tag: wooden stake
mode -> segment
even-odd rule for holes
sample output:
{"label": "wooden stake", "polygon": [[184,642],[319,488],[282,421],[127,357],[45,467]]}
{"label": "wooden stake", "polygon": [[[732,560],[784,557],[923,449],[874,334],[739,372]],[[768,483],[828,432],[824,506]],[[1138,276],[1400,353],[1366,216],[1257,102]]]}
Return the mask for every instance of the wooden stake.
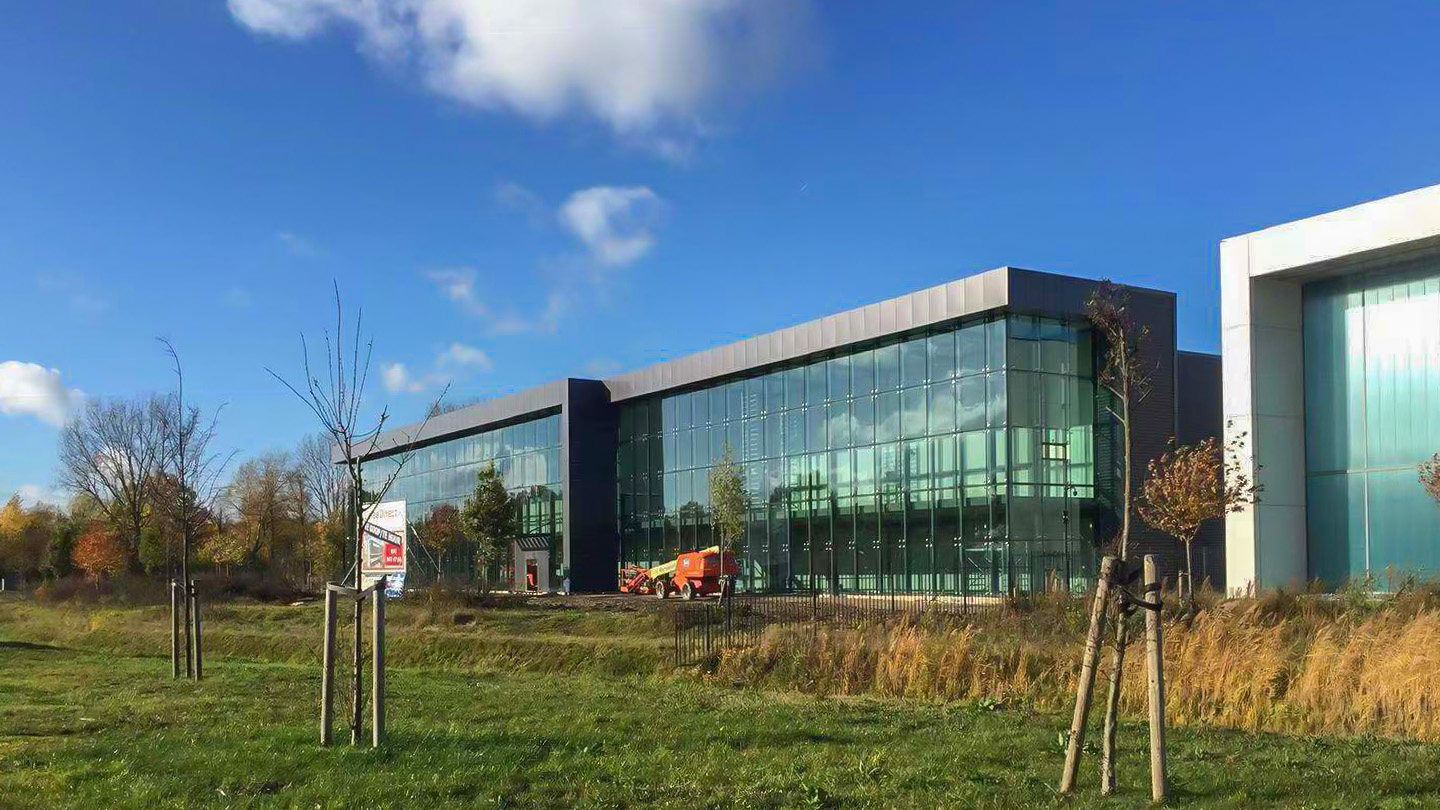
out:
{"label": "wooden stake", "polygon": [[1121,692],[1124,660],[1128,643],[1128,616],[1117,599],[1116,612],[1116,637],[1111,669],[1108,678],[1108,689],[1102,739],[1101,782],[1101,796],[1112,795],[1116,787],[1115,764],[1118,757],[1116,738],[1118,727],[1118,715]]}
{"label": "wooden stake", "polygon": [[190,583],[191,605],[191,613],[193,622],[194,680],[199,681],[203,676],[203,656],[200,602],[196,584],[192,579]]}
{"label": "wooden stake", "polygon": [[[1152,798],[1155,802],[1163,801],[1167,794],[1165,726],[1165,696],[1164,692],[1162,618],[1159,607],[1154,610],[1146,610],[1146,633],[1150,743]],[[1144,557],[1145,600],[1160,603],[1161,594],[1157,568],[1153,554]]]}
{"label": "wooden stake", "polygon": [[170,582],[171,636],[172,670],[172,679],[180,678],[181,634],[181,599],[179,583],[173,578]]}
{"label": "wooden stake", "polygon": [[338,593],[328,587],[325,592],[323,649],[322,656],[322,685],[320,729],[320,745],[325,746],[332,744],[332,725],[334,694],[334,673]]}
{"label": "wooden stake", "polygon": [[383,576],[377,584],[372,599],[372,733],[372,747],[377,748],[384,742],[385,692],[384,648],[385,640],[385,579]]}
{"label": "wooden stake", "polygon": [[362,651],[363,602],[364,594],[362,590],[357,595],[354,603],[353,654],[353,683],[351,729],[351,745],[359,745],[363,729]]}
{"label": "wooden stake", "polygon": [[1112,556],[1106,556],[1101,563],[1082,668],[1077,685],[1076,701],[1059,792],[1063,794],[1070,792],[1074,787],[1082,751],[1086,724],[1091,704],[1101,641],[1103,635],[1112,575],[1116,559]]}

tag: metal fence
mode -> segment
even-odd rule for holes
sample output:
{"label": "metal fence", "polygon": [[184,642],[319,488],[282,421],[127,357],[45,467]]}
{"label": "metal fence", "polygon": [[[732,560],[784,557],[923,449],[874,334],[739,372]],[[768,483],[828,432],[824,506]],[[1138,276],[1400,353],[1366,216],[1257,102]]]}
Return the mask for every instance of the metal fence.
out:
{"label": "metal fence", "polygon": [[674,662],[676,666],[690,666],[709,660],[724,649],[757,644],[766,629],[775,626],[803,626],[813,632],[821,628],[853,628],[869,625],[903,622],[940,625],[962,622],[979,612],[1000,609],[1005,597],[930,595],[898,592],[882,593],[837,594],[819,590],[776,593],[741,592],[722,599],[674,604],[671,609],[674,631]]}

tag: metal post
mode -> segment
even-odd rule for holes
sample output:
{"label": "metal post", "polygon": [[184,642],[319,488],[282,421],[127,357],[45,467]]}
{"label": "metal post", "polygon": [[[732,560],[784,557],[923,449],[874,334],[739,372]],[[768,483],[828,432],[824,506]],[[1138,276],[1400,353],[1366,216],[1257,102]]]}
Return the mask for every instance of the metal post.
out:
{"label": "metal post", "polygon": [[1144,559],[1145,599],[1156,603],[1155,609],[1146,609],[1146,635],[1148,672],[1151,776],[1152,782],[1152,799],[1157,803],[1165,800],[1167,793],[1164,678],[1163,669],[1163,631],[1159,606],[1161,594],[1157,566],[1153,555],[1146,555]]}
{"label": "metal post", "polygon": [[338,594],[336,590],[327,586],[325,593],[325,609],[322,661],[322,680],[320,744],[327,747],[332,741],[332,727],[334,688],[334,673]]}
{"label": "metal post", "polygon": [[386,578],[382,576],[374,589],[372,608],[372,746],[377,748],[384,742],[385,728],[385,672],[384,668],[385,624],[385,590]]}
{"label": "metal post", "polygon": [[1112,572],[1116,561],[1115,557],[1107,556],[1102,560],[1081,672],[1078,680],[1076,701],[1059,792],[1064,795],[1073,789],[1083,748],[1085,729],[1091,704],[1106,616]]}
{"label": "metal post", "polygon": [[194,678],[197,682],[203,678],[203,662],[202,629],[200,602],[197,584],[192,580],[189,588],[190,592],[191,612],[193,623]]}

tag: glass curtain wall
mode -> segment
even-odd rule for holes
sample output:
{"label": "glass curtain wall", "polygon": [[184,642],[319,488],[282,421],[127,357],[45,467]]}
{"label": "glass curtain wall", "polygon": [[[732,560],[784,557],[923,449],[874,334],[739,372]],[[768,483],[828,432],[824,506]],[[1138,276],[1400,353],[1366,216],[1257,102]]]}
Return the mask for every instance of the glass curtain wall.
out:
{"label": "glass curtain wall", "polygon": [[682,393],[640,399],[622,405],[617,470],[618,510],[623,564],[654,565],[674,558],[676,552],[712,546],[709,471],[728,449],[743,468],[751,504],[746,537],[739,551],[745,588],[988,594],[1044,588],[1046,580],[1081,588],[1092,567],[1094,508],[1094,396],[1089,331],[1060,320],[1013,315],[969,321],[845,354]]}
{"label": "glass curtain wall", "polygon": [[[550,537],[550,581],[560,582],[563,559],[563,495],[560,456],[561,431],[558,413],[524,422],[430,445],[417,450],[385,496],[385,501],[406,501],[408,519],[414,526],[442,503],[459,509],[475,488],[476,474],[488,463],[494,463],[504,480],[507,490],[515,497],[523,534]],[[425,584],[438,575],[476,579],[473,548],[466,547],[448,556],[443,565],[414,543],[413,531],[410,536],[407,584]],[[367,491],[380,487],[399,461],[396,455],[365,461],[362,469]],[[491,583],[509,578],[511,561],[505,560],[491,571]]]}
{"label": "glass curtain wall", "polygon": [[1440,449],[1440,261],[1429,259],[1379,271],[1314,282],[1302,288],[1306,417],[1306,493],[1310,576],[1334,585],[1371,573],[1379,587],[1394,586],[1386,572],[1434,575],[1440,568],[1440,508],[1426,496],[1417,479],[1417,466]]}

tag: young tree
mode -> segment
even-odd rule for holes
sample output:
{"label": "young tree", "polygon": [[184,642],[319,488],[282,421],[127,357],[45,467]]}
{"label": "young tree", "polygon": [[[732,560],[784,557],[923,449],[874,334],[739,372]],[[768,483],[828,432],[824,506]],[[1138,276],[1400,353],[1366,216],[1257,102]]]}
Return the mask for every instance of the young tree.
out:
{"label": "young tree", "polygon": [[76,540],[72,556],[74,565],[95,580],[121,573],[126,569],[129,558],[129,551],[116,532],[101,522],[95,522]]}
{"label": "young tree", "polygon": [[710,471],[711,498],[711,511],[718,545],[725,551],[731,551],[744,536],[750,500],[746,491],[743,470],[733,457],[733,453],[727,442],[720,460]]}
{"label": "young tree", "polygon": [[[332,450],[332,461],[342,465],[345,482],[348,542],[356,559],[354,586],[358,591],[364,586],[360,565],[364,514],[363,495],[373,493],[375,502],[381,502],[414,454],[416,438],[423,435],[430,419],[428,415],[413,434],[387,436],[384,429],[389,419],[389,409],[383,407],[372,422],[363,418],[362,411],[374,340],[362,338],[363,310],[356,314],[353,338],[347,350],[345,343],[345,319],[338,283],[334,287],[335,313],[334,334],[324,333],[325,366],[317,371],[311,366],[307,343],[302,333],[301,342],[304,380],[297,386],[267,367],[267,372],[297,397],[316,418]],[[362,735],[362,603],[358,599],[354,603],[351,744],[358,744]],[[391,452],[394,462],[383,476],[366,488],[360,459],[380,451]],[[443,402],[448,384],[436,400]]]}
{"label": "young tree", "polygon": [[[1132,427],[1134,410],[1149,394],[1154,364],[1145,359],[1143,350],[1148,340],[1148,327],[1134,323],[1128,292],[1108,280],[1101,280],[1093,290],[1086,304],[1086,313],[1096,335],[1101,358],[1097,382],[1108,397],[1103,409],[1119,433],[1120,451],[1118,460],[1120,481],[1119,502],[1120,524],[1116,545],[1122,567],[1127,564],[1134,504],[1133,491],[1134,444]],[[1129,625],[1116,588],[1116,637],[1109,681],[1103,741],[1101,769],[1102,795],[1108,795],[1114,791],[1114,743],[1117,726],[1121,679]]]}
{"label": "young tree", "polygon": [[[155,488],[156,500],[164,520],[158,528],[178,540],[179,578],[188,592],[191,577],[190,564],[198,538],[210,521],[220,490],[220,478],[234,453],[223,457],[211,450],[222,405],[207,420],[198,406],[186,403],[182,363],[174,347],[166,338],[157,338],[172,361],[176,382],[176,390],[158,404],[158,435],[161,449],[158,466],[163,473],[164,484]],[[183,599],[182,615],[188,675],[202,645],[199,639],[192,638],[192,598]],[[167,550],[167,560],[173,555]]]}
{"label": "young tree", "polygon": [[61,484],[96,505],[112,525],[122,531],[129,559],[135,559],[142,531],[151,514],[153,490],[164,452],[161,429],[165,405],[160,397],[139,400],[101,399],[88,400],[78,416],[62,429],[59,453]]}
{"label": "young tree", "polygon": [[1193,604],[1193,584],[1192,543],[1203,522],[1237,512],[1256,502],[1261,486],[1252,481],[1240,459],[1242,436],[1237,436],[1223,446],[1212,437],[1193,445],[1172,445],[1162,456],[1149,462],[1147,478],[1137,503],[1137,509],[1142,519],[1151,526],[1180,540],[1185,550],[1184,595],[1187,604]]}
{"label": "young tree", "polygon": [[446,559],[457,547],[463,537],[460,511],[448,503],[438,505],[424,518],[413,526],[417,544],[434,559],[438,578],[443,576]]}
{"label": "young tree", "polygon": [[487,593],[490,587],[489,568],[503,557],[519,529],[517,516],[512,497],[506,489],[502,477],[492,462],[477,471],[476,486],[461,508],[461,523],[466,537],[475,543],[475,560],[482,573],[483,588]]}

